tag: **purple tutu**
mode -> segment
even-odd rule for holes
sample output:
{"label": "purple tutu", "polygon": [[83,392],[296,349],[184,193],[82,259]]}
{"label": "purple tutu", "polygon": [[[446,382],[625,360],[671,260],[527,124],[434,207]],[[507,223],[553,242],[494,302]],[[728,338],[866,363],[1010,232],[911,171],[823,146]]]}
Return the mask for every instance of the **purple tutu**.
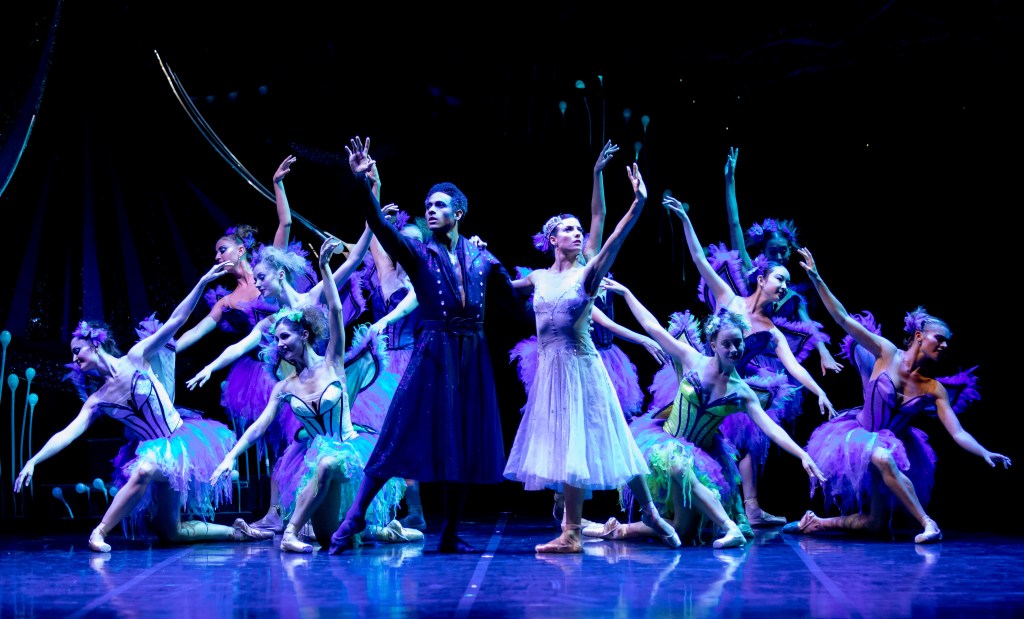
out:
{"label": "purple tutu", "polygon": [[[224,476],[213,486],[208,480],[236,442],[234,433],[221,422],[204,419],[195,412],[179,407],[183,423],[170,437],[142,441],[130,440],[112,461],[115,467],[112,484],[117,489],[123,488],[140,462],[152,462],[178,495],[180,511],[189,519],[213,520],[215,511],[221,503],[231,501],[232,487],[230,477]],[[154,507],[151,483],[128,518],[133,528],[138,527]]]}
{"label": "purple tutu", "polygon": [[[294,510],[297,496],[309,483],[315,483],[317,464],[323,457],[336,457],[341,464],[341,470],[346,479],[341,485],[341,498],[338,517],[342,520],[353,503],[364,474],[364,465],[376,443],[376,435],[359,433],[357,437],[344,441],[334,437],[319,435],[307,440],[294,442],[287,447],[275,465],[272,476],[278,483],[282,515],[287,522]],[[395,516],[405,490],[404,480],[395,478],[389,480],[373,500],[365,516],[367,525],[385,527]]]}
{"label": "purple tutu", "polygon": [[882,492],[892,507],[899,502],[879,478],[872,487],[871,453],[881,447],[891,454],[897,466],[912,482],[922,506],[927,506],[933,486],[937,456],[929,444],[927,434],[918,428],[908,427],[897,435],[886,428],[876,433],[865,429],[856,418],[856,409],[820,426],[811,435],[806,450],[828,479],[825,490],[842,514],[866,511],[870,506],[870,498],[873,491]]}

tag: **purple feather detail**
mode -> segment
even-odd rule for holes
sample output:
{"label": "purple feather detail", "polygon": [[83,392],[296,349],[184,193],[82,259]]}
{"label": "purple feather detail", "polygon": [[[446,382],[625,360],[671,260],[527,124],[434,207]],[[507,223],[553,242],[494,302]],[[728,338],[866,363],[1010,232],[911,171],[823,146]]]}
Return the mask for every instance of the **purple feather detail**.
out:
{"label": "purple feather detail", "polygon": [[710,354],[700,336],[698,320],[690,313],[690,309],[682,312],[674,312],[669,319],[669,325],[667,329],[672,336],[679,340],[681,336],[685,336],[686,341],[695,349],[706,355]]}
{"label": "purple feather detail", "polygon": [[530,388],[536,373],[538,362],[537,348],[538,344],[536,336],[531,336],[516,344],[510,351],[510,363],[518,360],[517,373],[524,386],[526,393],[530,393]]}
{"label": "purple feather detail", "polygon": [[62,380],[67,380],[72,383],[80,399],[84,402],[88,399],[89,395],[87,387],[86,374],[77,363],[68,363],[63,366],[69,370],[62,378]]}
{"label": "purple feather detail", "polygon": [[542,233],[537,233],[532,236],[532,243],[535,248],[540,251],[545,253],[550,250],[550,244],[547,237]]}
{"label": "purple feather detail", "polygon": [[138,337],[141,340],[154,334],[164,323],[158,319],[155,318],[155,312],[140,322],[139,322],[139,323],[135,330]]}
{"label": "purple feather detail", "polygon": [[[857,314],[853,314],[850,316],[868,330],[877,335],[881,335],[881,325],[877,323],[872,313],[867,311]],[[841,344],[838,353],[841,358],[854,362],[853,351],[856,343],[852,336],[846,335]]]}
{"label": "purple feather detail", "polygon": [[979,379],[974,373],[978,366],[974,366],[966,370],[961,370],[955,375],[937,378],[947,389],[951,405],[955,413],[959,414],[963,412],[974,402],[980,399],[980,393],[977,386]]}
{"label": "purple feather detail", "polygon": [[[708,261],[711,267],[733,290],[739,296],[748,296],[749,289],[738,250],[728,250],[724,242],[717,245],[709,245],[707,249]],[[714,308],[716,304],[714,298],[709,294],[706,281],[701,277],[697,289],[697,298],[709,307]]]}
{"label": "purple feather detail", "polygon": [[389,362],[389,353],[387,337],[383,332],[371,336],[370,329],[370,323],[366,323],[354,327],[351,338],[351,342],[343,360],[347,363],[358,356],[366,349],[373,345],[375,351],[374,356],[379,359],[381,367],[386,367]]}
{"label": "purple feather detail", "polygon": [[797,361],[801,363],[805,360],[815,348],[818,343],[829,343],[831,338],[823,330],[823,326],[815,321],[791,321],[777,316],[772,319],[773,324],[782,331]]}
{"label": "purple feather detail", "polygon": [[204,294],[204,299],[210,308],[211,308],[222,298],[228,295],[230,291],[220,285],[216,286],[216,288],[208,289]]}

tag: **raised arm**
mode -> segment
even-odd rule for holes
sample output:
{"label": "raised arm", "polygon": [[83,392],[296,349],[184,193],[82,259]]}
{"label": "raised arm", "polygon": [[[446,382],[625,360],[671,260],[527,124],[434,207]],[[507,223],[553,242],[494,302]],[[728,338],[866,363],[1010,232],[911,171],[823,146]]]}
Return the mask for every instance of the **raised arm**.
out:
{"label": "raised arm", "polygon": [[700,243],[687,212],[689,207],[672,196],[665,196],[662,204],[682,220],[684,232],[689,252],[696,266],[698,271],[709,287],[719,307],[726,307],[731,299],[735,294],[726,282],[713,270],[704,253],[703,247]]}
{"label": "raised arm", "polygon": [[588,262],[599,252],[603,244],[603,234],[606,215],[606,206],[603,182],[603,170],[619,147],[609,140],[602,149],[594,166],[594,171],[591,204],[591,222],[588,239],[582,251],[584,257]]}
{"label": "raised arm", "polygon": [[201,277],[189,293],[173,311],[166,322],[155,332],[134,345],[129,351],[127,356],[135,362],[147,359],[160,350],[172,339],[174,335],[185,323],[201,297],[204,289],[207,284],[224,274],[226,268],[232,264],[227,262],[214,265]]}
{"label": "raised arm", "polygon": [[329,279],[323,278],[308,291],[308,298],[320,300],[325,299],[327,292],[331,287],[325,287],[325,282],[333,282],[333,288],[337,291],[360,266],[373,238],[373,234],[368,226],[364,226],[364,231],[348,255],[345,261]]}
{"label": "raised arm", "polygon": [[837,324],[845,331],[862,347],[877,359],[883,356],[891,356],[897,348],[893,343],[881,336],[874,334],[851,316],[822,280],[810,250],[805,247],[797,250],[803,258],[799,263],[807,272],[809,277],[824,305]]}
{"label": "raised arm", "polygon": [[372,182],[369,172],[376,167],[376,163],[369,155],[370,138],[366,139],[365,143],[356,135],[345,148],[349,160],[350,168],[356,179],[366,184],[368,191],[363,199],[357,200],[358,206],[363,212],[368,226],[379,240],[384,250],[397,262],[405,267],[407,272],[414,267],[415,254],[412,248],[412,241],[408,239],[387,222],[377,197],[373,192]]}
{"label": "raised arm", "polygon": [[63,450],[84,433],[98,415],[102,414],[97,407],[98,399],[94,396],[90,396],[83,405],[79,413],[67,426],[50,437],[41,449],[32,456],[26,463],[15,479],[13,487],[14,492],[20,492],[22,488],[30,484],[34,475],[34,469],[37,464],[50,458]]}
{"label": "raised arm", "polygon": [[[620,339],[642,346],[659,364],[663,364],[667,362],[668,358],[664,350],[650,337],[631,330],[613,321],[608,315],[594,305],[591,313],[593,321],[607,330]],[[604,281],[610,281],[606,277]]]}
{"label": "raised arm", "polygon": [[725,200],[731,248],[737,251],[740,257],[744,272],[748,272],[752,267],[752,261],[746,249],[745,235],[740,220],[736,196],[735,179],[735,172],[738,155],[738,148],[730,147],[724,171],[725,181]]}
{"label": "raised arm", "polygon": [[290,167],[297,159],[292,155],[288,155],[282,162],[274,173],[273,182],[278,219],[278,226],[275,232],[273,246],[282,249],[287,248],[292,224],[292,219],[290,207],[285,191],[283,182],[284,178],[290,171]]}
{"label": "raised arm", "polygon": [[661,324],[657,319],[633,294],[630,290],[618,282],[606,277],[602,283],[606,290],[622,295],[631,311],[641,326],[661,348],[684,368],[693,368],[703,355],[683,339],[678,339],[672,336]]}
{"label": "raised arm", "polygon": [[241,340],[225,348],[220,355],[192,378],[187,381],[186,385],[189,390],[194,390],[197,386],[202,387],[210,378],[212,373],[228,366],[245,354],[258,346],[264,333],[269,327],[268,319],[264,318]]}
{"label": "raised arm", "polygon": [[647,189],[639,169],[638,164],[634,162],[631,166],[626,167],[627,174],[634,192],[634,199],[629,209],[616,226],[605,245],[592,260],[587,263],[583,277],[584,287],[587,293],[592,296],[596,294],[600,287],[602,281],[610,269],[627,236],[634,226],[640,215],[647,199]]}
{"label": "raised arm", "polygon": [[[344,313],[340,296],[337,286],[329,286],[324,290],[328,311],[329,339],[325,356],[328,365],[337,368],[343,368],[344,359],[345,339]],[[331,256],[341,242],[335,238],[329,238],[324,241],[320,252],[319,265],[323,281],[331,281],[334,277],[329,263]]]}

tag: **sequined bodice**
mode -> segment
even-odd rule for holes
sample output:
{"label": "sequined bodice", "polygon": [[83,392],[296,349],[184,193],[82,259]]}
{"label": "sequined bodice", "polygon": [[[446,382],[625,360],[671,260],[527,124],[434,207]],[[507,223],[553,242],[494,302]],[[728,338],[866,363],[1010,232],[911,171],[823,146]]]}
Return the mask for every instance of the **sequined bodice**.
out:
{"label": "sequined bodice", "polygon": [[538,344],[541,351],[554,347],[585,354],[596,354],[596,349],[590,334],[592,298],[587,295],[583,286],[583,269],[574,269],[574,271],[561,275],[555,275],[546,270],[534,271],[535,284],[533,305],[536,321]]}
{"label": "sequined bodice", "polygon": [[702,448],[709,446],[713,436],[724,419],[729,415],[742,409],[742,400],[738,393],[732,393],[712,401],[708,392],[704,389],[696,372],[690,371],[684,373],[679,383],[679,388],[672,411],[664,426],[665,431],[676,437],[683,438]]}
{"label": "sequined bodice", "polygon": [[335,380],[328,384],[315,401],[307,401],[297,395],[285,392],[281,397],[289,403],[296,418],[303,426],[310,436],[322,435],[333,436],[346,441],[357,436],[351,421],[348,395],[341,381]]}
{"label": "sequined bodice", "polygon": [[885,428],[896,433],[906,428],[917,413],[934,410],[936,398],[929,394],[921,395],[901,403],[902,396],[897,390],[889,374],[882,372],[874,381],[866,381],[864,393],[864,406],[857,415],[857,419],[866,429],[876,432]]}
{"label": "sequined bodice", "polygon": [[106,414],[116,419],[125,425],[131,435],[141,440],[149,440],[168,437],[183,424],[182,419],[162,385],[146,372],[135,370],[131,382],[131,391],[124,403],[101,402],[98,406]]}

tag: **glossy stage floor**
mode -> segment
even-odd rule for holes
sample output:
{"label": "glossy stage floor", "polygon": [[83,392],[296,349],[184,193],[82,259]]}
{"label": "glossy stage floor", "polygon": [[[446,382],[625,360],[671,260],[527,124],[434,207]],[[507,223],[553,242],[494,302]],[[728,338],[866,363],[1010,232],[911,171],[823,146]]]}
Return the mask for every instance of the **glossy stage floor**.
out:
{"label": "glossy stage floor", "polygon": [[672,550],[653,540],[587,541],[582,555],[538,555],[532,548],[556,535],[554,520],[503,513],[466,522],[463,535],[480,553],[454,556],[435,553],[436,532],[429,530],[425,541],[412,544],[366,545],[340,556],[281,554],[277,542],[219,543],[166,547],[145,539],[130,540],[111,534],[112,553],[91,553],[81,532],[3,537],[0,617],[292,617],[762,617],[1024,617],[1024,538],[945,530],[942,543],[915,546],[908,531],[884,540],[794,536],[775,529],[761,530],[745,548],[715,551],[709,545]]}

